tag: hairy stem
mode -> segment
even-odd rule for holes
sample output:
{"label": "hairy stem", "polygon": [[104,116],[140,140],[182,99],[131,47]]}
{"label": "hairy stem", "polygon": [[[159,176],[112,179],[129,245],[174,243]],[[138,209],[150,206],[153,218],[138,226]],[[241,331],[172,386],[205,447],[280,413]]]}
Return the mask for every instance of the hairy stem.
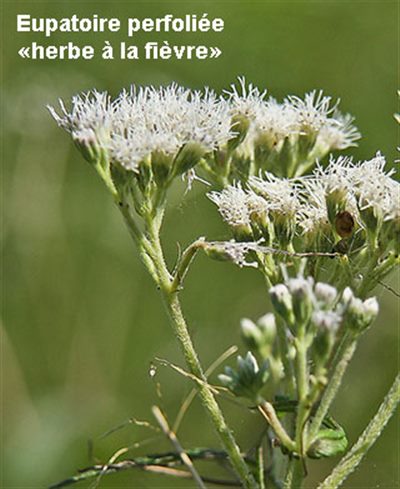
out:
{"label": "hairy stem", "polygon": [[295,436],[296,450],[300,457],[300,460],[295,460],[294,462],[291,488],[298,489],[302,487],[302,481],[304,477],[303,460],[305,453],[304,432],[309,412],[308,401],[309,390],[307,356],[307,349],[304,332],[300,331],[299,336],[296,340],[296,380],[297,386],[298,406],[296,420],[296,431]]}
{"label": "hairy stem", "polygon": [[281,423],[271,403],[267,402],[264,402],[258,406],[259,412],[264,416],[274,431],[279,440],[284,447],[291,452],[295,451],[296,447],[294,442],[287,433],[285,429]]}
{"label": "hairy stem", "polygon": [[348,338],[345,336],[340,346],[336,357],[336,361],[332,375],[326,387],[322,396],[321,401],[310,426],[308,439],[311,444],[317,434],[326,415],[327,415],[331,405],[338,391],[342,381],[343,376],[352,358],[356,348],[356,341],[352,338]]}
{"label": "hairy stem", "polygon": [[165,262],[159,236],[159,227],[154,225],[154,219],[148,219],[146,224],[147,232],[147,238],[151,245],[151,258],[158,277],[157,281],[175,334],[183,352],[190,373],[202,381],[198,384],[199,394],[203,405],[228,455],[233,468],[242,482],[244,488],[253,489],[259,487],[243,458],[231,431],[227,425],[211,389],[208,384],[190,336],[188,329],[181,307],[177,291]]}
{"label": "hairy stem", "polygon": [[339,487],[356,468],[360,463],[368,451],[378,438],[391,417],[394,413],[400,401],[400,372],[396,378],[384,400],[375,415],[350,451],[346,454],[333,471],[318,487],[318,489],[335,489]]}
{"label": "hairy stem", "polygon": [[284,484],[284,489],[301,489],[304,476],[304,470],[302,462],[300,459],[292,458],[288,466],[288,470]]}

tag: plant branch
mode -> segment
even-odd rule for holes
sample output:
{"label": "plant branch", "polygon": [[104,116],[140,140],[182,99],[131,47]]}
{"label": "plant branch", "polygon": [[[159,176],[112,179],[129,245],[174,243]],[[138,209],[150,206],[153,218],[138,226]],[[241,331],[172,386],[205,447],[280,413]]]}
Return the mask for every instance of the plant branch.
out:
{"label": "plant branch", "polygon": [[326,415],[327,415],[331,405],[339,389],[344,374],[352,358],[356,348],[356,340],[352,337],[348,338],[346,334],[345,334],[336,356],[336,361],[332,375],[324,391],[319,405],[310,425],[308,440],[311,445],[317,434]]}
{"label": "plant branch", "polygon": [[[95,465],[81,470],[76,475],[50,486],[50,489],[57,489],[71,485],[85,480],[89,480],[99,476],[108,475],[119,472],[132,469],[140,469],[151,472],[179,477],[183,471],[176,471],[176,467],[182,465],[182,461],[179,453],[173,452],[164,453],[134,458],[104,465]],[[226,461],[228,458],[227,453],[223,451],[203,448],[193,448],[185,451],[191,460],[198,460],[220,462]],[[203,481],[221,485],[241,487],[241,482],[234,480],[224,480],[202,477]],[[185,471],[185,478],[192,478],[191,474]]]}
{"label": "plant branch", "polygon": [[173,279],[168,270],[164,257],[159,235],[160,225],[152,215],[145,218],[146,237],[150,245],[149,253],[157,278],[157,283],[159,287],[174,331],[183,353],[190,373],[201,381],[197,383],[201,400],[204,407],[228,455],[234,470],[242,482],[244,487],[248,489],[256,489],[258,485],[242,456],[241,452],[231,431],[227,425],[221,410],[207,381],[191,339],[181,307],[178,292],[173,286]]}
{"label": "plant branch", "polygon": [[352,448],[342,459],[332,472],[318,487],[318,489],[337,489],[357,467],[360,463],[365,455],[381,434],[386,425],[395,411],[400,401],[400,372],[396,378],[384,400],[380,406],[377,412]]}
{"label": "plant branch", "polygon": [[198,250],[203,247],[205,242],[205,238],[201,237],[190,245],[186,249],[183,253],[181,259],[180,259],[175,272],[171,287],[174,291],[179,289],[182,285],[183,281],[190,266]]}
{"label": "plant branch", "polygon": [[291,452],[293,452],[296,450],[296,446],[295,442],[291,439],[282,425],[271,403],[267,402],[264,402],[257,407],[259,411],[267,421],[274,431],[276,435],[284,447]]}

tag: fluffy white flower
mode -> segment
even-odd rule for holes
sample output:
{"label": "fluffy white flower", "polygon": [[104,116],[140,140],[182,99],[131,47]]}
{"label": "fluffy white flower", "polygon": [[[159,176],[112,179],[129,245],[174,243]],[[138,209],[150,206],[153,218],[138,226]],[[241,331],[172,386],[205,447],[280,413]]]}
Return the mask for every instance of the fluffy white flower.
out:
{"label": "fluffy white flower", "polygon": [[353,186],[353,190],[357,200],[358,206],[361,210],[369,208],[373,208],[377,215],[381,215],[385,219],[389,219],[398,213],[400,197],[400,184],[392,178],[394,170],[385,171],[386,160],[379,152],[373,159],[365,161],[351,169],[351,178]]}
{"label": "fluffy white flower", "polygon": [[272,173],[264,172],[266,173],[259,177],[254,176],[250,178],[248,184],[250,189],[263,197],[269,210],[278,212],[285,215],[294,216],[300,207],[300,203],[298,195],[298,189],[295,180],[276,177]]}
{"label": "fluffy white flower", "polygon": [[317,178],[308,178],[304,177],[299,180],[301,189],[299,195],[300,202],[301,202],[299,210],[297,214],[297,220],[298,224],[305,234],[310,233],[314,233],[322,229],[326,228],[329,224],[326,200],[325,188],[322,182]]}
{"label": "fluffy white flower", "polygon": [[239,87],[235,84],[230,85],[231,90],[224,90],[224,92],[228,97],[231,108],[231,112],[232,116],[237,115],[242,115],[248,118],[254,118],[261,107],[265,106],[265,97],[268,90],[261,91],[251,83],[247,84],[244,77],[238,77]]}
{"label": "fluffy white flower", "polygon": [[61,111],[60,116],[53,107],[48,106],[49,111],[59,126],[71,134],[73,139],[81,143],[88,143],[105,144],[109,139],[112,128],[114,108],[110,98],[107,92],[100,92],[93,90],[73,97],[71,103],[71,108],[69,112],[60,98],[59,103]]}
{"label": "fluffy white flower", "polygon": [[248,193],[239,185],[233,185],[227,187],[220,192],[210,192],[208,195],[209,199],[216,204],[223,219],[227,224],[233,227],[246,226],[250,226],[250,213],[248,205]]}
{"label": "fluffy white flower", "polygon": [[320,181],[327,193],[338,192],[345,194],[347,194],[352,187],[351,171],[354,166],[351,158],[345,157],[340,157],[336,159],[331,157],[328,166],[324,168],[318,164],[314,173],[315,177]]}
{"label": "fluffy white flower", "polygon": [[342,114],[338,111],[335,111],[332,118],[327,120],[327,122],[321,129],[318,136],[317,145],[320,145],[326,148],[326,151],[341,150],[357,145],[356,141],[360,139],[361,135],[357,128],[353,124],[354,118],[349,114]]}
{"label": "fluffy white flower", "polygon": [[274,146],[288,137],[299,132],[298,127],[298,116],[297,112],[293,106],[286,102],[282,104],[278,103],[274,98],[269,98],[267,102],[259,106],[255,112],[254,124],[255,134],[255,138],[259,135],[266,135]]}
{"label": "fluffy white flower", "polygon": [[70,113],[60,100],[61,116],[53,108],[49,108],[58,124],[69,132],[76,141],[87,143],[96,143],[104,149],[109,150],[112,160],[119,163],[129,170],[136,171],[141,160],[156,150],[175,156],[184,145],[190,143],[198,144],[204,152],[209,152],[224,144],[232,137],[230,109],[228,102],[223,100],[208,89],[203,92],[191,91],[174,83],[168,86],[157,89],[153,87],[139,88],[133,87],[128,91],[124,91],[112,102],[108,93],[90,92],[73,98]]}
{"label": "fluffy white flower", "polygon": [[306,131],[317,132],[329,122],[329,117],[334,111],[336,109],[337,103],[333,106],[331,106],[331,97],[324,95],[322,91],[315,91],[310,92],[305,95],[304,100],[296,96],[289,96],[286,101],[289,104],[295,109],[297,116],[297,122],[301,131]]}

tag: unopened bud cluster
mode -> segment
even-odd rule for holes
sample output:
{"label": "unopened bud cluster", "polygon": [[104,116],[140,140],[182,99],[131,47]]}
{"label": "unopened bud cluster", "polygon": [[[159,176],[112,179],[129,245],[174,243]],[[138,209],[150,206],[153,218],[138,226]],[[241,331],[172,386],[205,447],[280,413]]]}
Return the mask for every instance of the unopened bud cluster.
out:
{"label": "unopened bud cluster", "polygon": [[312,277],[306,278],[299,276],[295,278],[289,278],[283,283],[278,284],[270,288],[269,292],[272,304],[276,312],[284,321],[295,336],[301,327],[313,335],[321,331],[325,333],[335,335],[342,323],[345,323],[346,327],[356,333],[360,333],[370,326],[376,317],[379,311],[378,303],[375,297],[371,297],[363,301],[355,296],[348,286],[341,295],[336,288],[328,284],[320,282],[315,283]]}
{"label": "unopened bud cluster", "polygon": [[[294,349],[292,357],[296,357],[296,338],[303,338],[306,344],[310,361],[321,370],[328,363],[339,336],[339,331],[341,327],[349,334],[356,337],[367,329],[377,317],[379,310],[378,301],[373,297],[362,301],[348,288],[341,294],[331,285],[320,282],[315,283],[311,277],[296,276],[270,288],[269,293],[275,314],[267,313],[255,322],[246,318],[241,320],[241,333],[245,345],[250,351],[245,358],[239,357],[237,371],[227,367],[220,379],[235,395],[248,398],[253,401],[261,396],[261,390],[269,379],[276,379],[277,370],[281,372],[283,359],[279,357],[278,336],[278,328],[283,328],[289,352]],[[256,356],[262,363],[262,367],[258,366]],[[268,376],[267,370],[273,375]],[[320,377],[319,381],[325,382]]]}
{"label": "unopened bud cluster", "polygon": [[235,370],[230,367],[225,367],[225,373],[219,375],[219,379],[223,385],[229,389],[235,396],[246,398],[257,404],[261,401],[260,393],[269,378],[269,371],[268,366],[265,362],[260,366],[251,352],[248,352],[244,358],[238,355],[237,362],[237,369]]}

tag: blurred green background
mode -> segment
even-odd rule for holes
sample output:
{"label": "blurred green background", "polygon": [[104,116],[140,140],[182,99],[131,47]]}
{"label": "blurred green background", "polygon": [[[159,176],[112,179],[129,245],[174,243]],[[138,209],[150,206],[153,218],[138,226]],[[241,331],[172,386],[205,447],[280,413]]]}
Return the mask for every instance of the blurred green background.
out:
{"label": "blurred green background", "polygon": [[[150,405],[161,402],[172,420],[189,388],[187,380],[162,367],[153,380],[149,376],[150,363],[157,356],[182,364],[156,290],[140,263],[118,213],[98,179],[47,113],[44,105],[93,87],[115,93],[132,83],[157,84],[175,81],[197,89],[206,84],[219,91],[243,75],[278,98],[319,88],[341,99],[341,108],[354,114],[363,138],[354,153],[357,158],[370,158],[380,149],[392,164],[397,157],[398,131],[393,116],[398,104],[398,2],[376,1],[308,1],[276,2],[260,1],[105,2],[99,1],[3,1],[3,204],[2,254],[4,275],[2,337],[2,488],[45,487],[88,464],[87,439],[94,439],[95,455],[104,462],[118,449],[155,435],[130,425],[100,440],[100,435],[131,417],[151,419]],[[104,41],[120,42],[125,34],[58,34],[46,41],[42,35],[16,33],[16,13],[28,13],[34,16],[88,16],[94,13],[115,17],[179,15],[204,12],[225,18],[225,32],[216,34],[147,35],[134,38],[139,45],[151,39],[220,46],[224,54],[217,60],[187,61],[40,61],[22,60],[17,54],[19,48],[35,40],[49,44],[71,41],[102,46]],[[231,344],[239,344],[238,323],[242,316],[257,318],[269,308],[262,280],[256,273],[199,257],[192,269],[183,294],[184,305],[202,361],[207,366]],[[364,427],[390,384],[399,366],[399,300],[384,289],[376,290],[383,308],[379,320],[362,340],[333,411],[353,441]],[[172,263],[178,240],[182,245],[201,235],[223,239],[227,233],[212,204],[204,196],[204,188],[199,185],[182,201],[183,188],[178,186],[173,194],[163,237]],[[358,471],[344,485],[348,488],[400,488],[398,416],[387,428]],[[185,419],[179,437],[184,446],[218,445],[197,401]],[[102,479],[102,487],[190,487],[194,485],[139,472],[131,472]],[[260,420],[241,409],[221,401],[243,447],[248,448],[260,431]],[[312,488],[336,461],[310,464],[311,475],[306,486]],[[169,449],[168,443],[159,438],[132,452],[137,454]],[[162,400],[157,399],[156,382],[161,382]],[[391,277],[390,284],[399,290],[399,278]]]}

